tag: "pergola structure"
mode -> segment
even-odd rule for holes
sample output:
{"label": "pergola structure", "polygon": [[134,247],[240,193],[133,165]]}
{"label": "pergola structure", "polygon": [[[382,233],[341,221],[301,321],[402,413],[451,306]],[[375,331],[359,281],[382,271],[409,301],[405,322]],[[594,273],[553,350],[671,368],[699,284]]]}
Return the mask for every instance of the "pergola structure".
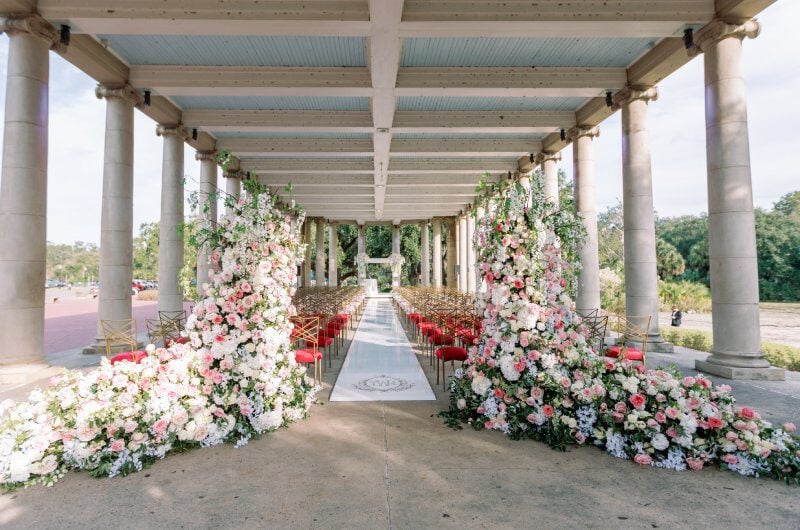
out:
{"label": "pergola structure", "polygon": [[[157,133],[164,137],[159,306],[168,310],[181,305],[177,276],[184,250],[175,229],[183,218],[183,142],[195,148],[201,164],[201,192],[208,194],[217,184],[216,152],[229,150],[235,158],[225,175],[227,191],[238,195],[240,178],[256,178],[303,206],[315,225],[318,250],[331,222],[364,224],[423,222],[423,283],[442,285],[442,225],[448,234],[446,276],[450,285],[474,291],[474,250],[469,243],[473,224],[464,217],[473,202],[475,185],[486,171],[498,179],[542,169],[548,195],[557,200],[556,171],[561,149],[573,143],[575,200],[587,228],[577,305],[581,311],[600,307],[592,141],[604,119],[621,108],[627,314],[653,316],[651,343],[664,346],[659,334],[652,185],[646,116],[648,101],[657,98],[656,84],[698,54],[705,60],[710,252],[714,322],[714,354],[697,368],[730,378],[782,378],[783,371],[770,367],[760,351],[757,268],[745,98],[740,56],[743,38],[756,36],[760,28],[754,17],[774,0],[589,1],[401,0],[135,0],[0,0],[0,29],[10,37],[0,222],[0,364],[42,360],[47,174],[48,51],[52,49],[98,82],[97,96],[107,101],[100,277],[100,319],[129,318],[132,223],[133,108],[137,108],[159,123]],[[325,277],[325,255],[316,255],[316,278]],[[335,284],[335,259],[329,259],[330,284]],[[302,279],[310,281],[310,254]],[[307,242],[311,239],[310,221],[303,230]]]}

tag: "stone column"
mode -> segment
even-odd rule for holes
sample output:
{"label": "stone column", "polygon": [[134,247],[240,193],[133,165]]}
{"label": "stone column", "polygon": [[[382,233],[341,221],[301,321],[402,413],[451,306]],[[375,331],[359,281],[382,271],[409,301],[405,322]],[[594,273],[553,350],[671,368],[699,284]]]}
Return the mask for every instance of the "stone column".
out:
{"label": "stone column", "polygon": [[[401,256],[400,247],[400,226],[393,224],[392,229],[392,256]],[[392,287],[400,287],[401,278],[400,274],[395,274],[396,268],[393,264],[392,267]]]}
{"label": "stone column", "polygon": [[[46,278],[46,221],[47,187],[49,49],[58,45],[58,31],[37,15],[22,15],[18,17],[0,18],[0,32],[7,32],[9,37],[3,143],[2,176],[0,191],[0,365],[43,362],[45,282]],[[25,379],[17,371],[6,368],[0,375],[0,382],[19,382]]]}
{"label": "stone column", "polygon": [[580,312],[585,312],[600,308],[599,262],[595,184],[595,168],[593,150],[593,138],[599,135],[599,127],[574,127],[568,133],[568,137],[573,143],[574,175],[574,194],[576,210],[581,217],[587,233],[585,241],[579,250],[582,268],[578,280],[578,291],[576,301],[576,309]]}
{"label": "stone column", "polygon": [[453,289],[457,289],[458,287],[455,269],[457,258],[456,240],[457,242],[455,217],[451,217],[446,219],[447,233],[447,239],[446,280],[446,286]]}
{"label": "stone column", "polygon": [[163,140],[160,227],[159,232],[158,311],[178,311],[183,309],[183,292],[179,278],[184,256],[184,240],[181,228],[184,218],[184,140],[190,136],[187,130],[180,125],[172,126],[158,125],[156,132]]}
{"label": "stone column", "polygon": [[[480,248],[480,234],[473,234],[473,247],[475,250],[476,257],[475,264],[475,290],[485,291],[485,285],[482,279],[482,274],[477,262],[478,249]],[[477,219],[483,219],[486,213],[484,207],[476,207],[476,218],[475,224],[478,225]]]}
{"label": "stone column", "polygon": [[312,257],[311,252],[311,218],[306,217],[303,224],[303,243],[305,244],[304,257],[302,268],[302,285],[305,289],[311,286],[311,261]]}
{"label": "stone column", "polygon": [[713,345],[711,355],[704,361],[696,361],[696,368],[704,372],[735,379],[784,379],[784,370],[770,366],[761,351],[760,332],[758,271],[751,180],[745,86],[741,65],[742,43],[744,37],[756,38],[761,28],[755,19],[740,25],[715,20],[695,34],[696,48],[704,52],[709,226],[709,253],[712,300]]}
{"label": "stone column", "polygon": [[443,283],[442,272],[442,239],[441,235],[442,227],[440,219],[435,219],[432,221],[433,241],[433,253],[432,257],[433,273],[433,283],[434,287],[442,287]]}
{"label": "stone column", "polygon": [[467,217],[466,215],[461,215],[459,219],[458,257],[459,267],[458,278],[459,290],[466,291],[468,290],[467,283],[468,269],[467,262],[467,248],[469,244],[468,234]]}
{"label": "stone column", "polygon": [[544,182],[543,181],[545,198],[554,203],[557,208],[560,202],[558,184],[558,173],[557,162],[561,160],[561,152],[540,152],[536,158],[536,163],[541,166]]}
{"label": "stone column", "polygon": [[[201,228],[212,229],[216,226],[217,220],[217,170],[216,151],[198,151],[195,155],[196,160],[200,160],[200,175],[199,206],[200,224]],[[196,291],[200,297],[206,296],[202,285],[209,282],[209,272],[211,268],[209,260],[209,249],[203,248],[198,250],[197,260]]]}
{"label": "stone column", "polygon": [[428,222],[423,222],[420,224],[421,234],[421,282],[423,286],[430,286],[431,282],[430,259],[430,238]]}
{"label": "stone column", "polygon": [[475,221],[471,209],[466,216],[466,290],[469,292],[476,292],[476,256],[474,242]]}
{"label": "stone column", "polygon": [[673,352],[672,345],[664,341],[659,332],[659,307],[655,223],[653,199],[651,160],[647,116],[648,102],[657,99],[659,93],[655,87],[626,87],[613,97],[614,109],[622,109],[622,140],[624,251],[626,316],[636,323],[632,317],[651,317],[648,332],[648,349],[663,352]]}
{"label": "stone column", "polygon": [[329,241],[328,264],[328,285],[335,288],[338,284],[337,260],[338,256],[338,224],[332,221],[329,225]]}
{"label": "stone column", "polygon": [[364,286],[366,277],[366,263],[360,264],[359,260],[367,259],[366,250],[366,226],[360,223],[357,228],[357,250],[356,263],[358,278],[358,286]]}
{"label": "stone column", "polygon": [[323,219],[317,218],[315,221],[316,256],[315,270],[316,286],[323,286],[326,284],[325,279],[325,251],[324,247],[325,239],[326,224]]}
{"label": "stone column", "polygon": [[[131,318],[133,201],[133,114],[134,106],[142,103],[143,97],[134,89],[127,85],[119,87],[98,86],[95,93],[98,98],[105,98],[107,103],[102,198],[98,316],[99,320],[122,320]],[[99,322],[96,343],[85,349],[85,353],[105,352],[105,343]]]}
{"label": "stone column", "polygon": [[[241,193],[241,187],[242,173],[239,169],[225,171],[225,177],[226,181],[225,191],[227,195],[233,197],[238,200]],[[232,210],[231,208],[226,206],[226,215],[231,214]]]}

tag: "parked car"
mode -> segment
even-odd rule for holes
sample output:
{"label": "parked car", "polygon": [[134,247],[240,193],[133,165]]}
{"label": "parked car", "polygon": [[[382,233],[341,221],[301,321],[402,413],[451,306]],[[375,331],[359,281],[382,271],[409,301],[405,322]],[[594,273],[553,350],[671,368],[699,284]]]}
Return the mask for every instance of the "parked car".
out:
{"label": "parked car", "polygon": [[135,295],[144,290],[145,290],[145,288],[143,284],[139,283],[136,282],[138,281],[133,281],[132,284],[132,294]]}

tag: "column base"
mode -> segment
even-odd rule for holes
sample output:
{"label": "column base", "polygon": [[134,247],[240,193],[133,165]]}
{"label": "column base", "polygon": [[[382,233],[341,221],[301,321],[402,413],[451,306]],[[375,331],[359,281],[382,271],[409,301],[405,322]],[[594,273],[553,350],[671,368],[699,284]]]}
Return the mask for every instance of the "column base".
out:
{"label": "column base", "polygon": [[695,369],[705,374],[714,375],[728,379],[739,380],[758,380],[781,381],[785,380],[785,369],[771,366],[765,367],[735,367],[697,360],[695,363]]}
{"label": "column base", "polygon": [[18,364],[0,365],[0,385],[23,385],[44,379],[63,372],[63,367],[57,367],[42,363],[20,363]]}
{"label": "column base", "polygon": [[674,353],[674,346],[671,342],[665,341],[660,335],[656,337],[652,337],[648,338],[648,351],[659,353]]}

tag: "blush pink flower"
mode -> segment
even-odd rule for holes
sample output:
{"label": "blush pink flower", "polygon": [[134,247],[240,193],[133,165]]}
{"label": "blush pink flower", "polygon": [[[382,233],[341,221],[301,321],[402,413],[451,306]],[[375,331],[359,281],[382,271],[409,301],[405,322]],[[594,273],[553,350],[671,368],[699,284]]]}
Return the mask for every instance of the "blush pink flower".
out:
{"label": "blush pink flower", "polygon": [[634,394],[628,399],[635,408],[640,410],[644,408],[646,401],[645,397],[640,394]]}
{"label": "blush pink flower", "polygon": [[701,458],[697,458],[687,457],[686,462],[690,469],[696,471],[701,470],[704,466],[705,461]]}
{"label": "blush pink flower", "polygon": [[633,458],[634,462],[640,465],[648,465],[652,464],[653,460],[649,455],[645,454],[638,454]]}
{"label": "blush pink flower", "polygon": [[547,418],[551,418],[554,414],[554,409],[551,405],[547,404],[542,407],[542,412]]}
{"label": "blush pink flower", "polygon": [[727,454],[722,457],[722,459],[726,464],[731,465],[738,463],[739,460],[737,456],[733,454]]}
{"label": "blush pink flower", "polygon": [[116,439],[111,443],[110,448],[111,451],[118,452],[122,451],[125,447],[125,443],[124,440],[120,439]]}

